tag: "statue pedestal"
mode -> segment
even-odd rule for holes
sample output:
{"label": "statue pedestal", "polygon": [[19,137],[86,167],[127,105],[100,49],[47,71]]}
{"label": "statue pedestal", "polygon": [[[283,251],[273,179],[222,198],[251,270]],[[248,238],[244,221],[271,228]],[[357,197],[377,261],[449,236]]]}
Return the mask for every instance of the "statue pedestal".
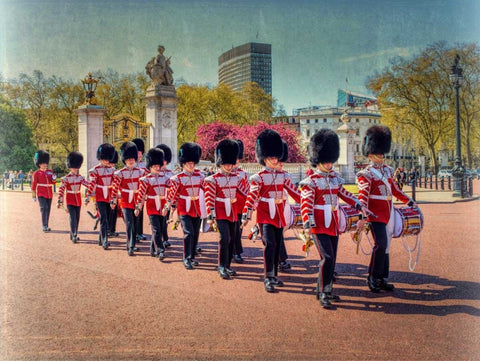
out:
{"label": "statue pedestal", "polygon": [[165,144],[171,148],[172,152],[172,159],[171,166],[173,167],[177,161],[177,104],[178,100],[176,95],[176,91],[174,86],[157,85],[148,87],[144,99],[146,103],[146,122],[151,124],[150,133],[150,143],[148,149],[160,144]]}
{"label": "statue pedestal", "polygon": [[84,160],[81,168],[80,169],[80,174],[87,178],[87,174],[88,170],[95,166],[98,162],[96,155],[98,147],[103,143],[103,120],[106,110],[100,106],[94,105],[82,105],[75,112],[78,116],[79,119],[78,124],[78,139],[79,151],[84,155]]}
{"label": "statue pedestal", "polygon": [[356,178],[354,168],[354,137],[356,130],[351,127],[346,122],[335,131],[339,135],[340,151],[340,155],[338,160],[339,170],[346,182],[351,184],[355,183]]}

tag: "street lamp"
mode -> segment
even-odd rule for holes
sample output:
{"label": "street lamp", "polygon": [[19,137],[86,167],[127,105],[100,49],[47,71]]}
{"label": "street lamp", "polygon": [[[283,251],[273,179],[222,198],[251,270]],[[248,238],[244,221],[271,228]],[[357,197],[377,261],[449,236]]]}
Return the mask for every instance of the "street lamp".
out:
{"label": "street lamp", "polygon": [[456,115],[456,155],[455,164],[452,170],[452,174],[454,178],[454,196],[464,197],[464,187],[463,183],[465,170],[462,165],[461,150],[460,123],[459,98],[459,88],[461,87],[463,80],[463,69],[459,65],[460,56],[457,53],[455,57],[454,63],[451,67],[450,79],[455,89]]}
{"label": "street lamp", "polygon": [[99,82],[101,78],[95,78],[93,77],[91,72],[89,72],[87,76],[82,80],[82,84],[85,91],[85,100],[84,104],[89,105],[96,105],[97,101],[95,97],[95,91]]}

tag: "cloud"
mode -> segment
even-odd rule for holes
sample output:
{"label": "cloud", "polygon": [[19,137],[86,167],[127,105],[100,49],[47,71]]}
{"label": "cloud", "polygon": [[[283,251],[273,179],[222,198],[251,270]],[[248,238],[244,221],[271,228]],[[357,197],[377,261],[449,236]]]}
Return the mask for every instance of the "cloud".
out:
{"label": "cloud", "polygon": [[396,48],[386,49],[381,51],[370,53],[361,54],[351,57],[340,59],[339,61],[344,63],[353,62],[364,59],[368,59],[378,57],[390,56],[388,57],[397,56],[407,57],[412,55],[415,49],[412,47],[394,47]]}
{"label": "cloud", "polygon": [[195,66],[190,62],[188,58],[183,58],[182,57],[181,62],[186,68],[195,68]]}

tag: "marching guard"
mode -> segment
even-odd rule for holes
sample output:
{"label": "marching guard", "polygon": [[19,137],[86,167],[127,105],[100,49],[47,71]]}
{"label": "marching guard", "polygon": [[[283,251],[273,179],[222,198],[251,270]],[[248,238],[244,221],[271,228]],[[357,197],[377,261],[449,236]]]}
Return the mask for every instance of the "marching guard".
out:
{"label": "marching guard", "polygon": [[364,138],[362,149],[364,156],[368,157],[370,163],[356,175],[359,189],[359,199],[365,207],[371,210],[376,217],[368,216],[368,220],[374,241],[374,245],[368,270],[367,285],[372,292],[379,292],[380,290],[393,291],[394,285],[385,281],[389,274],[389,249],[394,227],[394,219],[393,196],[412,207],[416,206],[414,201],[403,192],[393,178],[393,169],[385,164],[385,154],[389,153],[391,145],[391,133],[389,127],[376,125],[368,129]]}
{"label": "marching guard", "polygon": [[331,301],[339,301],[339,297],[332,294],[333,282],[339,235],[339,197],[348,204],[364,212],[368,211],[357,198],[343,187],[344,181],[337,172],[333,170],[332,166],[338,159],[340,150],[338,136],[334,131],[327,129],[321,129],[312,136],[308,149],[310,162],[315,172],[300,182],[301,192],[301,211],[304,228],[307,238],[312,236],[321,258],[319,266],[317,297],[324,308],[331,308]]}
{"label": "marching guard", "polygon": [[[243,263],[244,261],[242,255],[243,251],[242,240],[242,235],[241,218],[246,199],[246,195],[238,191],[236,199],[237,199],[236,203],[237,219],[235,227],[234,239],[233,240],[234,246],[233,250],[234,254],[233,258],[236,263]],[[245,190],[248,195],[249,185],[248,176],[246,172],[238,166],[240,162],[243,158],[244,148],[243,142],[239,139],[235,139],[238,144],[239,151],[236,163],[234,167],[234,171],[241,180],[242,186]]]}
{"label": "marching guard", "polygon": [[34,202],[38,201],[40,208],[40,212],[41,212],[43,232],[50,232],[51,230],[49,226],[49,220],[53,195],[53,186],[56,181],[56,176],[52,170],[48,169],[48,165],[50,158],[49,153],[39,149],[34,156],[34,163],[39,169],[32,174],[32,182],[31,186],[32,194],[32,198]]}
{"label": "marching guard", "polygon": [[113,145],[109,143],[102,143],[97,150],[97,159],[99,160],[99,164],[89,170],[88,175],[89,185],[86,194],[85,201],[85,205],[88,205],[91,195],[94,194],[97,207],[100,217],[100,226],[98,242],[106,251],[110,245],[108,241],[108,235],[109,227],[108,223],[110,212],[109,206],[114,170],[110,165],[115,153],[115,149]]}
{"label": "marching guard", "polygon": [[265,275],[264,284],[266,292],[275,292],[275,286],[282,287],[284,283],[277,278],[279,258],[279,247],[283,237],[283,228],[286,224],[284,217],[284,189],[298,203],[300,203],[300,193],[292,182],[288,173],[277,169],[279,159],[283,156],[283,144],[280,135],[274,130],[267,129],[260,133],[256,140],[255,152],[258,162],[265,167],[262,171],[250,177],[250,188],[242,216],[242,223],[245,227],[251,218],[257,202],[256,212],[257,219],[264,247],[264,263]]}
{"label": "marching guard", "polygon": [[[169,146],[165,144],[160,144],[155,147],[162,150],[164,154],[164,160],[162,170],[165,174],[166,177],[170,179],[174,174],[171,170],[166,167],[171,163],[172,157],[172,152]],[[164,225],[162,229],[162,240],[165,248],[169,248],[171,245],[169,241],[168,230],[167,220],[168,220],[170,216],[170,212],[169,210],[163,218]]]}
{"label": "marching guard", "polygon": [[218,143],[215,150],[216,164],[219,169],[216,173],[205,178],[205,199],[207,215],[207,222],[211,224],[215,223],[218,229],[220,236],[218,250],[218,271],[222,279],[228,279],[232,276],[237,275],[235,271],[231,269],[237,220],[237,195],[242,191],[246,196],[246,188],[240,189],[242,182],[242,178],[234,171],[234,167],[237,162],[239,151],[238,143],[234,140],[230,139],[224,139]]}
{"label": "marching guard", "polygon": [[146,155],[146,167],[149,169],[150,173],[140,179],[140,186],[138,196],[137,204],[135,208],[135,216],[138,216],[146,200],[146,210],[150,220],[152,231],[150,250],[152,257],[157,257],[162,261],[165,257],[165,251],[164,244],[162,240],[163,228],[165,225],[164,218],[162,211],[166,201],[166,191],[170,184],[169,178],[163,170],[164,164],[164,154],[162,150],[158,148],[151,148]]}
{"label": "marching guard", "polygon": [[[116,232],[116,227],[118,216],[122,214],[121,208],[118,203],[115,208],[109,212],[108,229],[108,237],[118,237],[119,233]],[[113,158],[110,162],[110,168],[111,166],[114,172],[116,169],[116,165],[118,161],[118,152],[116,149],[113,156]],[[110,194],[110,199],[112,198],[112,194]],[[113,192],[114,191],[110,188],[111,192]]]}
{"label": "marching guard", "polygon": [[[142,170],[146,175],[149,171],[143,159],[143,156],[145,152],[145,144],[142,138],[136,138],[131,141],[137,146],[137,154],[138,154],[136,166]],[[144,216],[143,209],[141,209],[139,214],[136,218],[136,237],[138,242],[148,238],[143,234],[143,228]]]}
{"label": "marching guard", "polygon": [[206,217],[203,192],[204,174],[194,166],[200,161],[201,153],[201,149],[198,144],[188,142],[179,147],[178,159],[183,171],[171,177],[171,185],[167,193],[167,202],[164,207],[162,215],[166,215],[171,208],[173,204],[177,204],[177,210],[182,226],[184,234],[184,244],[183,261],[185,268],[190,270],[199,263],[195,260],[195,254],[198,242],[201,222],[201,219]]}
{"label": "marching guard", "polygon": [[112,198],[110,202],[111,208],[114,209],[117,204],[117,196],[120,191],[120,196],[126,229],[127,242],[126,246],[128,255],[133,256],[135,251],[137,251],[136,242],[137,241],[135,208],[137,201],[139,182],[140,178],[144,175],[144,171],[136,167],[138,152],[135,143],[131,142],[124,142],[120,149],[121,159],[125,167],[119,170],[115,171],[113,182],[113,191]]}
{"label": "marching guard", "polygon": [[83,155],[79,152],[73,151],[67,157],[66,164],[70,171],[66,176],[62,178],[58,194],[57,208],[63,207],[64,199],[65,194],[65,201],[69,215],[70,225],[70,239],[74,244],[79,240],[78,233],[78,228],[80,217],[80,212],[82,203],[81,194],[81,185],[88,187],[88,183],[83,176],[79,174],[79,169],[83,162]]}
{"label": "marching guard", "polygon": [[[286,249],[284,237],[279,245],[279,269],[283,271],[290,269],[291,267],[290,263],[287,262],[288,254]],[[278,167],[277,167],[279,171],[283,171],[283,165],[288,159],[288,146],[286,142],[282,138],[283,149],[283,153],[282,157],[278,160]],[[284,202],[285,200],[284,209],[284,216],[291,213],[290,206],[288,199],[288,195],[284,190]],[[285,222],[290,221],[286,217]]]}

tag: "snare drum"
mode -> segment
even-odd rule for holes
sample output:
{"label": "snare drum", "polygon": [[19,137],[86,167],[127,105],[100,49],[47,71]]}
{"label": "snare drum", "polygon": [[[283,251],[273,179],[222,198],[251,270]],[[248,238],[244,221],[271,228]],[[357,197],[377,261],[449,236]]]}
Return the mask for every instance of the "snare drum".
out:
{"label": "snare drum", "polygon": [[360,219],[360,212],[353,207],[349,205],[340,205],[339,216],[339,229],[340,233],[343,233],[355,230],[358,222]]}
{"label": "snare drum", "polygon": [[422,231],[424,222],[423,215],[419,208],[402,207],[400,208],[394,208],[394,228],[392,237],[397,238],[408,235],[418,235]]}
{"label": "snare drum", "polygon": [[286,229],[294,228],[303,228],[303,223],[301,213],[300,205],[296,205],[285,204],[285,210],[284,214],[285,218],[285,222],[287,223]]}

